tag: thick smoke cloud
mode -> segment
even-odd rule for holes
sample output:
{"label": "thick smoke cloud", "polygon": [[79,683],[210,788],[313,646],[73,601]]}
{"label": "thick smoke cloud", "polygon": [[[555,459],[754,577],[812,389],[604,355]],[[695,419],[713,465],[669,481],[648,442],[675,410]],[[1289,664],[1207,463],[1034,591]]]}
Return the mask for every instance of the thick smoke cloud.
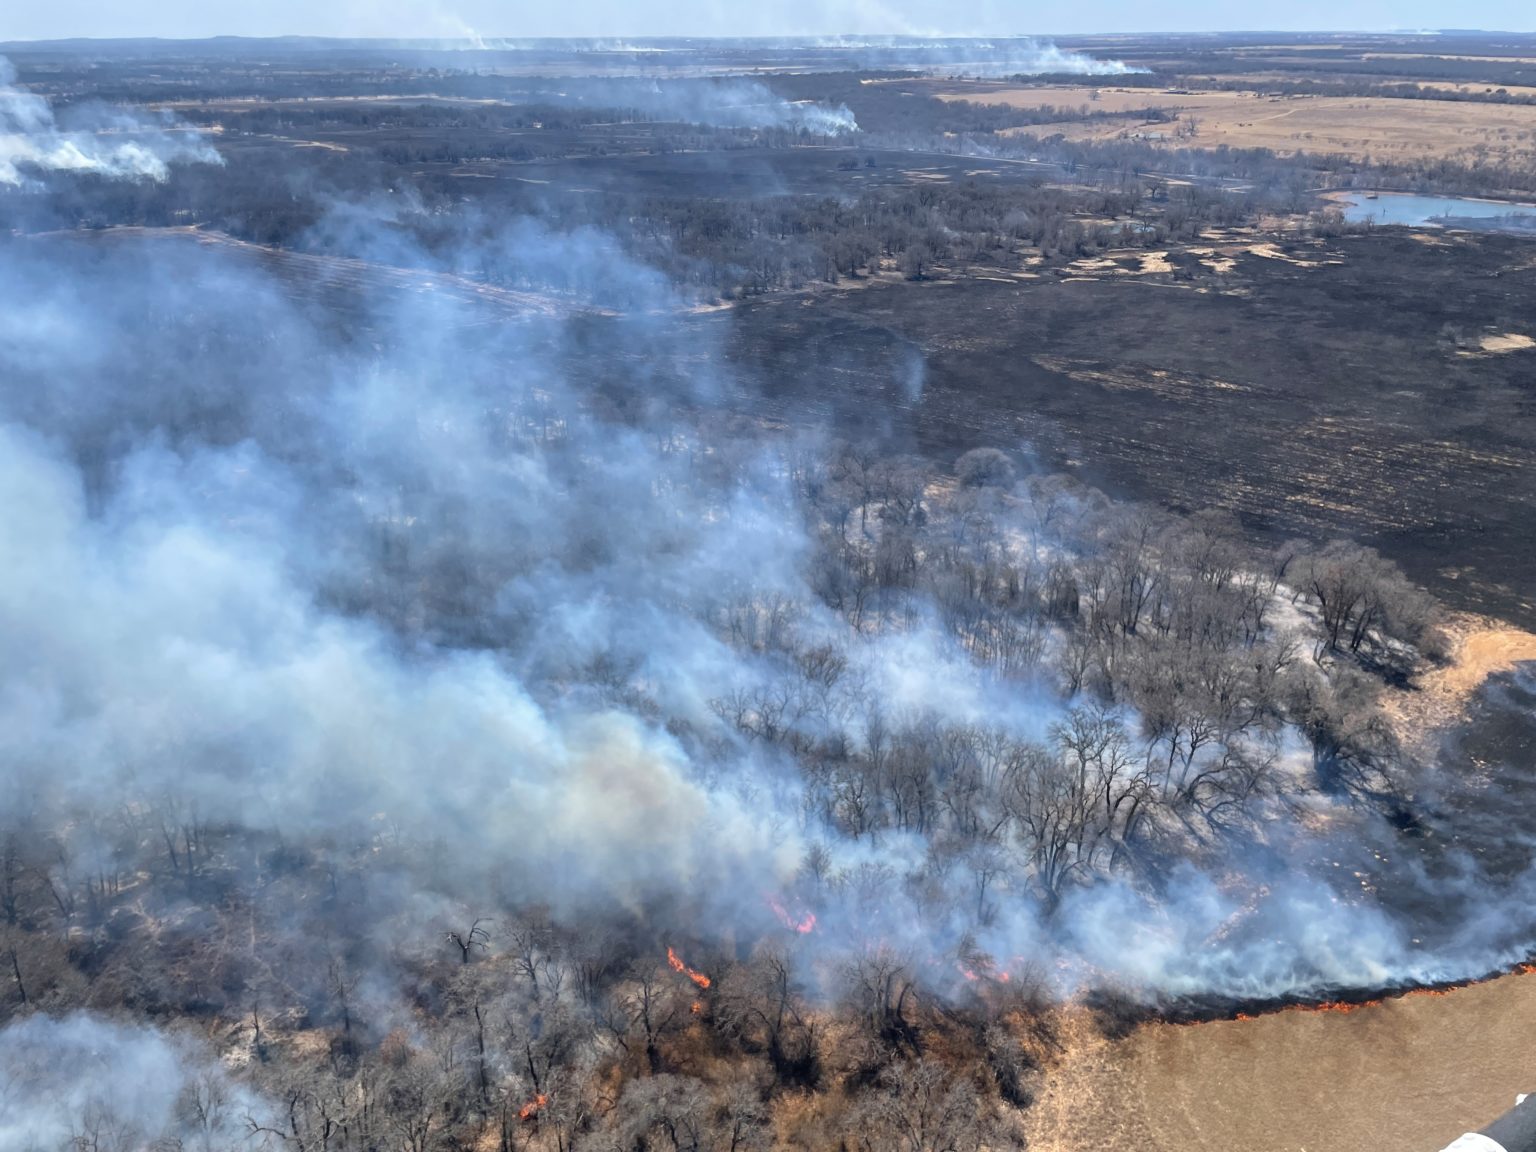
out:
{"label": "thick smoke cloud", "polygon": [[47,172],[93,173],[112,179],[163,181],[172,163],[219,163],[218,154],[194,131],[177,125],[173,118],[101,107],[70,109],[61,121],[45,100],[17,86],[15,70],[8,61],[0,57],[0,185],[21,185]]}
{"label": "thick smoke cloud", "polygon": [[[571,448],[568,461],[493,451],[492,406],[557,385],[516,337],[500,349],[523,379],[479,383],[497,361],[455,349],[451,315],[418,309],[379,316],[380,328],[413,336],[386,359],[339,354],[260,277],[185,255],[141,252],[88,260],[90,283],[43,284],[57,263],[17,262],[6,366],[60,387],[31,419],[74,449],[73,462],[29,429],[6,428],[0,485],[23,512],[4,525],[6,551],[25,558],[0,593],[4,650],[31,654],[6,677],[4,710],[18,722],[7,759],[21,766],[11,800],[46,784],[53,759],[78,765],[80,791],[171,790],[207,814],[314,832],[407,811],[423,827],[489,846],[497,863],[511,844],[549,869],[548,896],[572,907],[595,895],[627,900],[773,864],[775,848],[731,788],[704,789],[675,739],[633,714],[552,690],[536,701],[525,683],[558,680],[614,649],[652,665],[668,711],[704,720],[705,683],[728,658],[719,641],[666,605],[701,602],[706,586],[728,587],[750,562],[759,582],[785,581],[795,551],[752,492],[724,504],[712,529],[706,508],[667,501],[668,465],[620,431]],[[256,358],[234,379],[218,351],[133,394],[110,394],[96,375],[126,362],[130,373],[166,371],[180,347],[143,348],[124,306],[130,282],[168,308],[197,310],[217,341],[257,335]],[[457,583],[462,603],[405,606],[393,629],[316,603],[366,600],[379,535],[426,566],[431,584]],[[252,440],[212,445],[203,439],[217,423]],[[103,312],[72,309],[60,294],[84,291]],[[489,568],[487,589],[466,588],[464,566]],[[104,471],[91,493],[81,459]],[[520,233],[520,244],[556,242]]]}

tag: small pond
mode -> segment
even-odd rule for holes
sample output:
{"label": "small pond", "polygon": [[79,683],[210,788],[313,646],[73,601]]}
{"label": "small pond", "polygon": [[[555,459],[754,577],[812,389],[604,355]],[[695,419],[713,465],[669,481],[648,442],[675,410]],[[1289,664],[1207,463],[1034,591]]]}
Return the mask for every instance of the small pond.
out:
{"label": "small pond", "polygon": [[1486,229],[1536,232],[1536,205],[1476,199],[1383,192],[1375,195],[1362,191],[1349,193],[1347,199],[1336,200],[1346,219],[1352,222],[1371,222],[1382,225],[1429,226],[1449,226]]}

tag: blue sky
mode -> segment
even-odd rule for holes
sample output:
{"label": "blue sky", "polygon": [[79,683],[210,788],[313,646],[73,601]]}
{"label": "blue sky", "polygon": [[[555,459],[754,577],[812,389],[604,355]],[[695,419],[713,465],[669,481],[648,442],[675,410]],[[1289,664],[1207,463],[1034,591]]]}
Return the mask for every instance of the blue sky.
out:
{"label": "blue sky", "polygon": [[1263,4],[1233,0],[1045,0],[763,0],[753,3],[712,0],[485,0],[139,0],[5,0],[0,3],[0,40],[84,36],[178,36],[294,34],[403,37],[477,35],[485,37],[887,33],[978,35],[1245,29],[1307,30],[1460,27],[1536,31],[1536,3],[1531,0],[1476,0],[1456,5],[1419,0],[1289,0]]}

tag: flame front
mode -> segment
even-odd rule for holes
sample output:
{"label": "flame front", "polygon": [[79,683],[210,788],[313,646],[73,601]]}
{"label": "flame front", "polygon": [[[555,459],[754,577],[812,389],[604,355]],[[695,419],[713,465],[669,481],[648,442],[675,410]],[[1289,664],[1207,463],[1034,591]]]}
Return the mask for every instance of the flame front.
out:
{"label": "flame front", "polygon": [[523,1106],[519,1111],[518,1115],[520,1120],[527,1121],[532,1119],[547,1105],[547,1095],[540,1093],[532,1100]]}
{"label": "flame front", "polygon": [[[1258,1020],[1261,1015],[1299,1012],[1317,1014],[1351,1014],[1363,1009],[1376,1007],[1393,1000],[1402,1000],[1426,997],[1444,997],[1459,989],[1478,986],[1499,979],[1500,974],[1446,986],[1412,988],[1402,992],[1361,1001],[1333,1001],[1314,1004],[1295,1004],[1283,1006],[1272,1013],[1253,1014],[1241,1012],[1236,1013],[1230,1018],[1234,1021],[1243,1022]],[[1536,964],[1524,963],[1513,969],[1512,975],[1527,975],[1536,974]]]}
{"label": "flame front", "polygon": [[814,930],[817,922],[816,914],[808,911],[798,918],[792,915],[781,900],[770,894],[765,897],[766,901],[777,917],[785,927],[799,934],[807,934]]}
{"label": "flame front", "polygon": [[709,977],[687,966],[671,947],[667,947],[667,959],[670,966],[676,971],[686,976],[701,989],[707,989],[712,985]]}

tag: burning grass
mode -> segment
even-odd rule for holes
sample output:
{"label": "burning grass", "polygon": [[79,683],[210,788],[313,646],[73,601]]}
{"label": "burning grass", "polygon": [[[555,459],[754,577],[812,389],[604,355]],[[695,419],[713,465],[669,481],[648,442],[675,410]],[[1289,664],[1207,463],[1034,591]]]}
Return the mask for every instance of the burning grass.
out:
{"label": "burning grass", "polygon": [[1459,988],[1420,989],[1367,1002],[1327,1002],[1185,1026],[1149,1020],[1119,1041],[1106,1040],[1095,1017],[1081,1009],[1064,1011],[1060,1023],[1061,1051],[1039,1074],[1035,1104],[1024,1117],[1030,1148],[1054,1152],[1091,1148],[1099,1152],[1293,1152],[1354,1152],[1361,1148],[1437,1148],[1504,1111],[1517,1093],[1529,1090],[1528,1067],[1508,1054],[1524,1051],[1536,1019],[1536,982],[1516,973]]}
{"label": "burning grass", "polygon": [[712,983],[711,978],[704,974],[688,966],[678,955],[673,948],[668,947],[666,951],[667,961],[670,967],[675,971],[686,976],[691,981],[701,989],[709,989]]}

